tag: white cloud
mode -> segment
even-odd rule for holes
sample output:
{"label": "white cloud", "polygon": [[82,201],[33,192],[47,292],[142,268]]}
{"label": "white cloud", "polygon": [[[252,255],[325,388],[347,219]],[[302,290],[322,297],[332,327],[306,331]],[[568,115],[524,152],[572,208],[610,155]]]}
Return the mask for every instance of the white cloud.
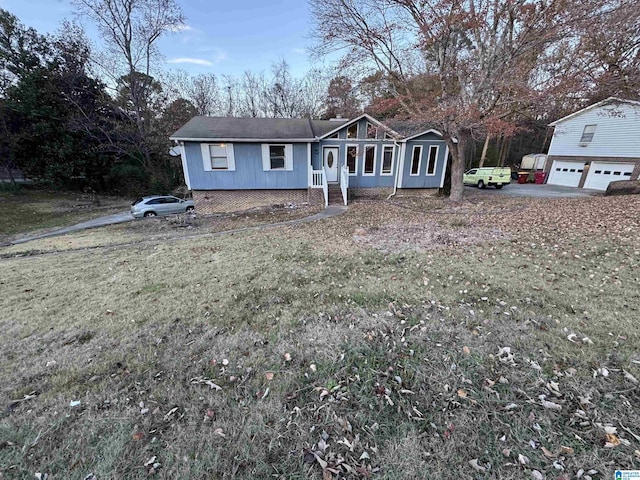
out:
{"label": "white cloud", "polygon": [[292,51],[297,54],[305,54],[306,52],[307,51],[303,48],[294,48]]}
{"label": "white cloud", "polygon": [[173,32],[191,31],[195,31],[194,30],[191,26],[184,24],[180,24],[182,25],[177,25],[170,28],[169,30]]}
{"label": "white cloud", "polygon": [[167,60],[167,63],[174,64],[184,64],[182,63],[191,64],[205,66],[212,66],[215,64],[208,60],[197,58],[193,58],[184,57],[180,58],[175,58]]}

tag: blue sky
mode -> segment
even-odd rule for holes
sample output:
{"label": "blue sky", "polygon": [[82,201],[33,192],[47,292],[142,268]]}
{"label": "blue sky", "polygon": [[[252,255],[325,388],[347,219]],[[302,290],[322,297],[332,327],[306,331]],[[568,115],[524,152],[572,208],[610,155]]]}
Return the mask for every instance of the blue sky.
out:
{"label": "blue sky", "polygon": [[[310,30],[310,17],[308,3],[303,0],[283,0],[275,1],[253,0],[178,0],[186,17],[187,29],[178,33],[170,34],[160,40],[159,47],[165,58],[167,69],[181,69],[194,74],[203,72],[239,76],[247,69],[256,72],[269,70],[271,63],[284,58],[289,64],[294,75],[301,76],[311,67],[306,49],[312,43],[307,37]],[[34,28],[41,33],[53,32],[59,27],[62,20],[73,18],[73,10],[69,0],[0,0],[0,6],[18,17],[23,24]],[[88,23],[84,22],[88,32],[98,46],[100,41]]]}

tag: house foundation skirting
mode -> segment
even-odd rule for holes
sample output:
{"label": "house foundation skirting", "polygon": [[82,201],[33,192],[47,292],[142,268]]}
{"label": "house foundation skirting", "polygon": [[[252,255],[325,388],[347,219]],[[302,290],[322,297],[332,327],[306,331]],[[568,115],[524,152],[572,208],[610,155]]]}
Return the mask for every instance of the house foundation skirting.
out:
{"label": "house foundation skirting", "polygon": [[318,203],[322,202],[322,193],[320,189],[318,198],[317,190],[305,189],[298,189],[294,190],[193,190],[193,196],[196,212],[202,214],[227,213],[261,207],[270,207],[276,205]]}

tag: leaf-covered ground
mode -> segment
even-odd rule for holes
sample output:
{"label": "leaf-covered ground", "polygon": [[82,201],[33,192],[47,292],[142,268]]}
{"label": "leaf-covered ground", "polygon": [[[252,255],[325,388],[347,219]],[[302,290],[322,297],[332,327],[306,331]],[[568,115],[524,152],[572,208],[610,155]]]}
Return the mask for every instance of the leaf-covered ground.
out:
{"label": "leaf-covered ground", "polygon": [[640,242],[640,200],[636,197],[537,200],[474,196],[458,207],[438,198],[398,198],[388,202],[355,202],[344,215],[313,224],[169,242],[149,241],[133,245],[1,260],[0,391],[4,409],[0,423],[0,473],[3,478],[32,478],[38,472],[54,478],[344,478],[611,479],[615,469],[640,469],[640,339],[638,321]]}

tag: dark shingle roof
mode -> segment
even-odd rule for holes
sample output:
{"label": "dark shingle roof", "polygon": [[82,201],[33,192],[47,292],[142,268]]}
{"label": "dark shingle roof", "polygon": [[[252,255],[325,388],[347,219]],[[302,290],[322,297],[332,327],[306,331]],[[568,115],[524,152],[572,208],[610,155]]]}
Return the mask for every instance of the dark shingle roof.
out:
{"label": "dark shingle roof", "polygon": [[297,119],[216,117],[197,116],[193,118],[170,137],[175,139],[208,140],[228,140],[232,139],[247,140],[300,140],[311,139],[324,134],[338,127],[342,122],[319,120]]}

